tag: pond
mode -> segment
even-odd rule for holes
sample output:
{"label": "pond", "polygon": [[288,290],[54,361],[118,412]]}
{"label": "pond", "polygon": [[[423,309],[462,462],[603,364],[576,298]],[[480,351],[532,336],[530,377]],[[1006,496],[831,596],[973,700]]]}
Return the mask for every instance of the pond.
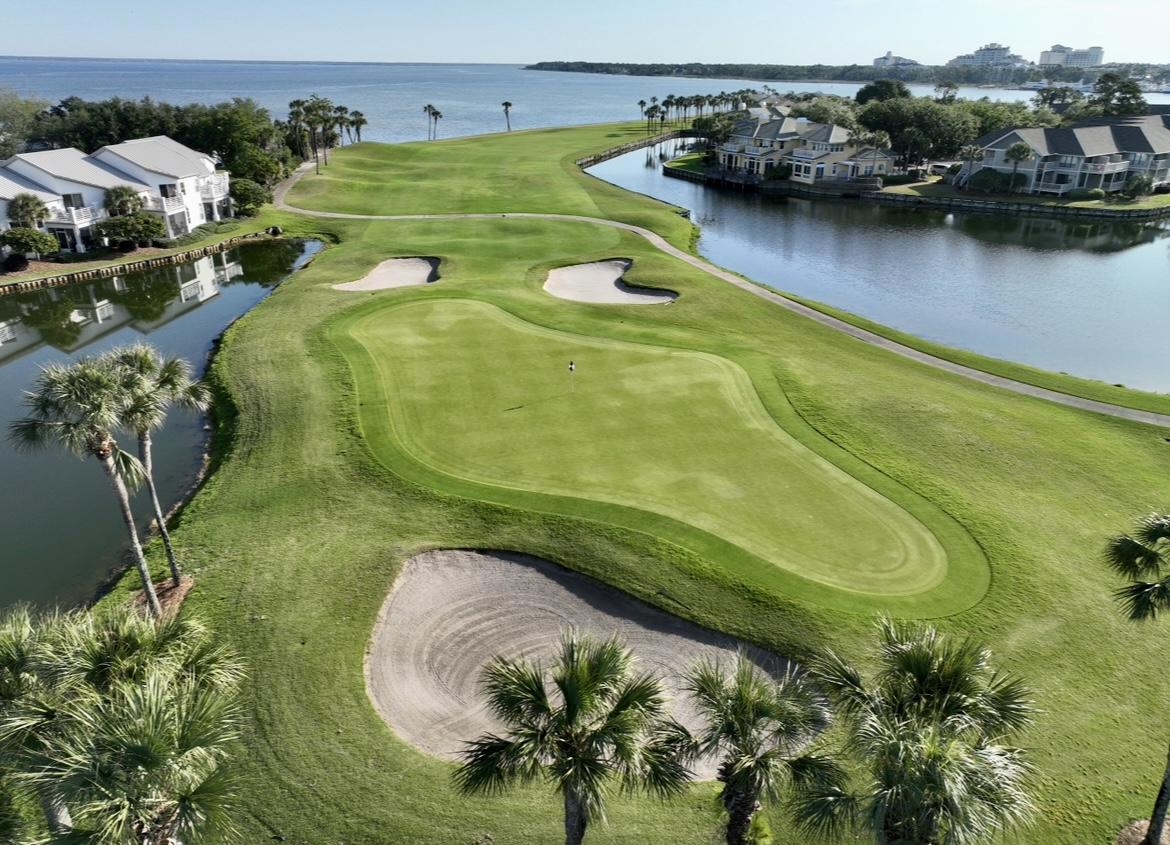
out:
{"label": "pond", "polygon": [[885,206],[853,200],[780,199],[717,189],[661,175],[661,158],[676,153],[677,143],[623,155],[589,169],[593,176],[686,208],[701,228],[699,251],[708,259],[769,286],[820,301],[932,341],[1052,370],[1158,392],[1170,392],[1170,221],[1146,222],[1081,221],[975,214]]}
{"label": "pond", "polygon": [[[320,250],[320,242],[263,241],[177,265],[120,275],[75,285],[0,296],[0,427],[3,431],[0,453],[0,607],[24,601],[40,606],[71,605],[87,600],[119,568],[127,545],[115,500],[97,463],[55,451],[27,454],[15,452],[6,438],[9,422],[23,415],[23,396],[43,365],[68,362],[124,344],[145,340],[166,354],[186,357],[202,374],[214,341],[234,320],[258,303],[284,278]],[[207,439],[206,419],[200,414],[176,410],[155,438],[156,478],[164,509],[176,503],[195,481]],[[144,526],[148,523],[149,501],[140,493],[133,502]],[[128,440],[122,446],[134,451]]]}

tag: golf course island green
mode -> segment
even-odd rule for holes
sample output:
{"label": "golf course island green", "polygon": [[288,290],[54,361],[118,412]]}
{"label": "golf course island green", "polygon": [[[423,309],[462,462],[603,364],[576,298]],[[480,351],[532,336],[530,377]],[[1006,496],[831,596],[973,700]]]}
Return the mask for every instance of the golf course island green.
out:
{"label": "golf course island green", "polygon": [[[1023,845],[1105,845],[1131,820],[1147,816],[1165,761],[1163,709],[1170,698],[1170,638],[1122,618],[1112,596],[1119,583],[1099,560],[1104,540],[1170,498],[1170,446],[1166,429],[1039,400],[909,359],[782,307],[662,250],[644,236],[603,223],[618,221],[644,227],[681,250],[693,250],[694,229],[678,210],[593,179],[575,161],[645,135],[643,125],[593,126],[404,145],[357,144],[332,151],[321,176],[307,175],[287,195],[288,206],[371,218],[314,216],[291,208],[266,210],[256,223],[326,240],[331,246],[228,330],[211,367],[217,419],[211,476],[179,517],[171,536],[198,583],[186,603],[246,657],[249,669],[239,770],[243,841],[357,845],[552,842],[563,836],[560,802],[546,783],[489,797],[462,797],[452,782],[453,764],[422,752],[392,732],[370,701],[362,669],[382,607],[406,561],[431,550],[488,550],[532,556],[594,579],[691,623],[799,661],[828,647],[853,660],[871,652],[874,616],[929,617],[946,633],[973,635],[993,649],[997,664],[1026,678],[1041,712],[1023,740],[1035,774],[1036,822],[1018,836]],[[708,845],[720,821],[712,787],[699,783],[670,802],[617,793],[607,805],[608,824],[590,828],[590,844]],[[546,292],[550,270],[618,258],[629,261],[628,285],[678,294],[671,304],[577,302]],[[338,291],[393,258],[441,260],[439,283]],[[767,811],[775,845],[805,845],[776,807]],[[1163,398],[1103,387],[1100,393],[1132,408],[1165,402]],[[1050,373],[1041,378],[1074,394],[1088,383]],[[600,221],[513,217],[528,212],[575,215]],[[492,217],[393,220],[389,216],[470,214]],[[166,556],[156,543],[147,552],[162,573]],[[135,589],[128,577],[113,598]]]}

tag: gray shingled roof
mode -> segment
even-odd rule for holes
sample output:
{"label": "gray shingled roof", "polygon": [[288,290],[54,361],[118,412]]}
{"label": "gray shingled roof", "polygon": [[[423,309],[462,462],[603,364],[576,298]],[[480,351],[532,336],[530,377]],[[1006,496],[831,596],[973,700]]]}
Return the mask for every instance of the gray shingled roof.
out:
{"label": "gray shingled roof", "polygon": [[144,191],[148,189],[147,185],[136,180],[132,177],[104,163],[97,161],[74,148],[66,148],[19,154],[13,158],[22,160],[43,171],[59,178],[106,189],[121,185],[128,185],[138,190]]}
{"label": "gray shingled roof", "polygon": [[189,148],[166,136],[154,136],[103,147],[95,153],[95,157],[106,151],[135,164],[143,169],[166,176],[177,178],[207,175],[215,170],[214,163],[210,157]]}
{"label": "gray shingled roof", "polygon": [[1091,156],[1110,155],[1125,152],[1170,153],[1170,115],[1153,114],[1147,116],[1090,120],[1065,128],[1017,128],[989,133],[975,142],[982,147],[994,145],[998,148],[1005,148],[1018,140],[1028,144],[1038,156],[1057,155]]}
{"label": "gray shingled roof", "polygon": [[29,193],[33,194],[46,203],[60,199],[58,195],[10,170],[5,169],[0,163],[0,200],[7,201],[20,194]]}

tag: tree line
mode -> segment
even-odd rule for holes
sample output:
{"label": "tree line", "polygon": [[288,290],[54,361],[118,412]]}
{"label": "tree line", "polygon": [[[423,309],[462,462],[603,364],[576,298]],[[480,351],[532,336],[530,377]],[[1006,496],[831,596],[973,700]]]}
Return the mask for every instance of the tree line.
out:
{"label": "tree line", "polygon": [[1170,65],[1137,63],[1110,65],[1104,68],[1043,67],[1003,68],[980,66],[916,66],[883,68],[870,65],[787,65],[765,64],[646,63],[547,61],[526,66],[525,70],[572,72],[616,75],[759,80],[764,81],[821,81],[866,82],[882,79],[896,79],[904,82],[933,84],[948,81],[969,85],[981,84],[1014,85],[1046,79],[1055,81],[1076,82],[1085,79],[1092,81],[1105,71],[1130,76],[1150,76],[1170,81]]}

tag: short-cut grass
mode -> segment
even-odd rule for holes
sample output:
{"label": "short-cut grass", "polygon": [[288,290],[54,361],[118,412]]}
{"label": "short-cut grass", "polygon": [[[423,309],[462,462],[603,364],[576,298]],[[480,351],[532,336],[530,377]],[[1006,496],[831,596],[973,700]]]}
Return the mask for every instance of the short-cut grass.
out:
{"label": "short-cut grass", "polygon": [[[353,362],[375,371],[357,382],[376,386],[374,397],[361,393],[365,434],[375,452],[411,475],[392,450],[450,478],[417,477],[469,495],[594,517],[655,534],[710,553],[735,577],[777,592],[857,609],[897,611],[904,596],[909,612],[928,607],[932,615],[953,612],[979,601],[988,582],[985,562],[972,544],[962,544],[949,556],[924,522],[813,451],[780,427],[764,408],[745,371],[725,358],[708,354],[564,333],[522,320],[495,306],[469,300],[428,297],[362,311],[348,329],[366,351]],[[548,493],[544,500],[515,493]]]}
{"label": "short-cut grass", "polygon": [[[388,418],[366,366],[355,366],[351,322],[417,299],[468,299],[507,311],[521,321],[569,335],[719,356],[743,370],[773,421],[813,451],[923,520],[910,496],[944,515],[929,525],[948,551],[966,537],[986,555],[991,581],[975,605],[936,621],[947,632],[973,635],[992,646],[999,664],[1026,677],[1043,712],[1024,740],[1037,770],[1038,821],[1018,838],[1028,845],[1105,845],[1126,821],[1147,814],[1163,765],[1170,643],[1161,631],[1126,622],[1110,596],[1117,583],[1097,558],[1104,538],[1167,499],[1170,457],[1165,431],[1045,403],[952,376],[851,339],[661,255],[634,236],[599,226],[531,220],[409,221],[320,220],[275,213],[266,219],[294,234],[320,234],[335,244],[229,330],[211,369],[218,396],[217,470],[180,518],[173,537],[198,578],[188,604],[244,653],[250,666],[244,746],[239,755],[245,842],[283,840],[290,845],[416,843],[550,843],[560,833],[559,803],[544,784],[495,798],[462,798],[450,783],[451,766],[408,747],[381,722],[366,696],[361,665],[375,617],[402,562],[420,550],[441,547],[509,549],[541,556],[595,577],[679,615],[797,658],[829,645],[852,657],[863,655],[872,634],[872,609],[852,612],[747,582],[717,554],[692,547],[689,537],[635,529],[588,511],[558,512],[541,504],[547,493],[505,503],[461,487],[447,473],[413,477],[384,448],[369,421]],[[606,825],[589,832],[593,844],[710,845],[718,820],[713,785],[703,784],[670,803],[615,795]],[[632,256],[631,283],[676,290],[680,300],[668,307],[589,306],[555,299],[540,289],[550,266]],[[354,294],[330,286],[359,278],[386,257],[442,255],[442,282],[427,288]],[[383,171],[417,150],[363,146],[331,155],[330,173],[359,156],[370,172],[344,201],[391,191]],[[597,201],[686,237],[686,225],[670,209],[620,192],[567,170]],[[550,132],[546,148],[532,132],[531,155],[580,156],[612,142],[602,130]],[[505,170],[516,148],[501,136],[473,141],[483,168]],[[422,196],[447,177],[439,167],[396,189]],[[778,812],[770,813],[777,845],[804,845]],[[437,211],[467,210],[451,190]],[[474,172],[465,174],[468,205],[476,192]],[[386,336],[387,361],[402,354]],[[830,508],[822,517],[831,527],[839,516]]]}

